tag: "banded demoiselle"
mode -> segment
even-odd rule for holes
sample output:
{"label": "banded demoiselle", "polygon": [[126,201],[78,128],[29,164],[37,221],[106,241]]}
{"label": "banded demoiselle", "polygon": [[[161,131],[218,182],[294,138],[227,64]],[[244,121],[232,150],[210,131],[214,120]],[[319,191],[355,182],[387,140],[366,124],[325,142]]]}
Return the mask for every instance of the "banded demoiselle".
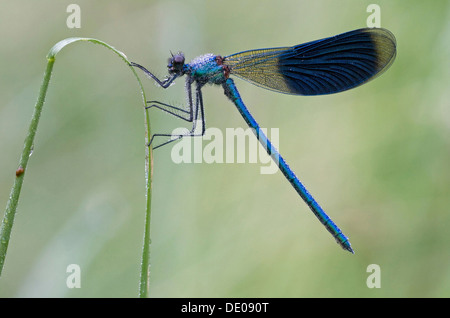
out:
{"label": "banded demoiselle", "polygon": [[[202,125],[201,136],[205,132],[204,109],[201,89],[206,84],[222,85],[225,94],[235,105],[246,122],[251,128],[262,145],[277,164],[282,173],[320,221],[333,236],[341,247],[347,251],[354,252],[348,239],[334,222],[330,218],[303,185],[274,146],[261,130],[258,124],[246,107],[230,75],[234,75],[260,87],[282,93],[297,95],[320,95],[338,93],[361,85],[383,73],[393,63],[396,53],[396,39],[390,31],[380,28],[363,28],[334,36],[290,47],[283,47],[249,50],[223,57],[218,55],[208,54],[196,58],[187,64],[183,53],[172,54],[168,63],[168,75],[164,80],[160,80],[143,66],[132,62],[131,65],[140,68],[151,79],[164,88],[168,88],[174,80],[186,74],[186,91],[189,107],[185,109],[156,101],[148,101],[148,108],[155,107],[194,124],[189,133],[184,135],[156,134],[152,136],[149,147],[155,136],[164,136],[172,138],[157,146],[156,148],[183,137],[196,135],[196,122],[200,118]],[[192,94],[192,86],[195,82],[195,104]]]}

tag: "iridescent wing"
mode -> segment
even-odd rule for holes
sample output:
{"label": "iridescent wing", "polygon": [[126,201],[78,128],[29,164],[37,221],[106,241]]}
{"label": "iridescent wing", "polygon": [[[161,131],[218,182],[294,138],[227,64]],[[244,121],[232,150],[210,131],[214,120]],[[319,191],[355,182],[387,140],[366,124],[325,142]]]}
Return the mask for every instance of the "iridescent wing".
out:
{"label": "iridescent wing", "polygon": [[384,72],[393,62],[396,54],[396,41],[394,35],[389,30],[378,28],[366,28],[352,31],[331,37],[291,47],[270,48],[246,51],[227,56],[223,59],[223,64],[230,67],[230,73],[261,87],[283,93],[302,95],[319,95],[336,93],[350,89],[365,83]]}

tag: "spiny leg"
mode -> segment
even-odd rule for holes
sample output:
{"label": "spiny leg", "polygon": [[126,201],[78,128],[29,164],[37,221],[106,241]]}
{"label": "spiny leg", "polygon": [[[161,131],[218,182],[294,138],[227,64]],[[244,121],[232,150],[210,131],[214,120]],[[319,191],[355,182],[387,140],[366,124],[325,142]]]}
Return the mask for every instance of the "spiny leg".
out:
{"label": "spiny leg", "polygon": [[174,74],[163,80],[162,81],[159,79],[157,77],[144,67],[136,63],[132,62],[129,64],[134,67],[136,67],[140,69],[146,74],[148,78],[155,80],[156,83],[165,89],[169,87],[171,84],[178,76],[177,74]]}
{"label": "spiny leg", "polygon": [[[164,103],[157,101],[147,101],[147,104],[151,104],[148,106],[146,106],[146,109],[149,109],[153,107],[160,110],[164,111],[176,117],[188,122],[192,122],[193,120],[193,112],[191,107],[189,107],[189,110],[184,109],[180,107],[178,107]],[[187,118],[182,115],[179,114],[181,113],[189,116]],[[169,109],[173,109],[173,111],[171,110]]]}
{"label": "spiny leg", "polygon": [[[149,143],[148,146],[151,145],[155,137],[169,137],[172,139],[152,148],[156,149],[169,143],[180,139],[185,136],[203,136],[205,131],[204,112],[201,91],[201,86],[197,85],[196,92],[196,101],[195,112],[193,108],[191,87],[192,79],[188,76],[186,80],[186,91],[188,98],[188,110],[160,102],[156,101],[147,101],[151,104],[145,108],[149,109],[153,107],[164,111],[188,122],[193,122],[192,127],[188,134],[179,135],[167,134],[153,134]],[[132,62],[129,64],[140,69],[145,73],[147,77],[154,80],[159,85],[164,88],[168,88],[173,81],[179,76],[174,74],[162,81],[159,79],[152,73],[144,67],[136,63]],[[201,112],[202,127],[202,131],[201,135],[194,133],[196,129],[196,123],[198,116],[199,107]],[[177,111],[190,116],[187,118],[175,112]]]}
{"label": "spiny leg", "polygon": [[[189,120],[182,117],[176,114],[165,109],[159,108],[185,120],[193,123],[191,130],[186,134],[154,134],[149,142],[149,146],[151,145],[155,137],[170,137],[171,139],[153,148],[156,149],[167,144],[185,137],[203,136],[205,132],[205,128],[204,109],[202,95],[201,90],[201,86],[197,84],[196,91],[195,93],[196,97],[195,108],[193,107],[192,102],[192,96],[190,86],[191,84],[187,85],[188,100],[190,112],[190,116]],[[202,123],[202,129],[201,133],[195,133],[197,126],[197,122],[199,119],[199,110],[200,112],[200,119]],[[173,108],[177,109],[177,107],[172,106],[165,104],[165,106],[169,106]],[[188,84],[189,79],[187,79]]]}
{"label": "spiny leg", "polygon": [[[177,107],[157,101],[147,101],[147,103],[152,105],[146,107],[147,110],[153,107],[167,112],[179,118],[187,121],[192,123],[192,104],[189,104],[189,111],[186,111],[185,109]],[[159,79],[152,73],[144,67],[136,63],[132,62],[129,64],[142,70],[146,75],[149,79],[153,79],[156,83],[165,89],[169,87],[170,85],[178,76],[177,74],[172,75],[164,80],[162,81]],[[185,117],[181,116],[173,111],[166,109],[165,107],[190,115],[187,119]],[[188,92],[189,96],[192,93]]]}

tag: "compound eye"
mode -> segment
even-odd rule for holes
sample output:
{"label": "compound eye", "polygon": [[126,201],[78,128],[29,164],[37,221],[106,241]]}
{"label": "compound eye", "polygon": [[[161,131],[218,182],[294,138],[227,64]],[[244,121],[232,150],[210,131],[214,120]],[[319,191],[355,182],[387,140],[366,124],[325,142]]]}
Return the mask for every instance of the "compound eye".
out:
{"label": "compound eye", "polygon": [[182,73],[185,60],[184,54],[181,52],[179,52],[171,57],[170,59],[169,57],[168,65],[169,73]]}
{"label": "compound eye", "polygon": [[184,64],[185,59],[183,54],[181,53],[177,54],[173,57],[173,63],[176,64],[180,65]]}

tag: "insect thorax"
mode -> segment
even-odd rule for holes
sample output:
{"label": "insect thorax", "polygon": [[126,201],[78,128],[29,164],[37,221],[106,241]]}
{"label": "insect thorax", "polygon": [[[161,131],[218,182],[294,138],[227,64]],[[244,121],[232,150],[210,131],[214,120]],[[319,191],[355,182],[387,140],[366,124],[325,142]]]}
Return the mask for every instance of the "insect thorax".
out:
{"label": "insect thorax", "polygon": [[190,74],[193,79],[203,84],[221,84],[225,82],[228,77],[228,67],[222,64],[222,57],[212,54],[207,54],[198,57],[194,59],[189,63],[190,69]]}

